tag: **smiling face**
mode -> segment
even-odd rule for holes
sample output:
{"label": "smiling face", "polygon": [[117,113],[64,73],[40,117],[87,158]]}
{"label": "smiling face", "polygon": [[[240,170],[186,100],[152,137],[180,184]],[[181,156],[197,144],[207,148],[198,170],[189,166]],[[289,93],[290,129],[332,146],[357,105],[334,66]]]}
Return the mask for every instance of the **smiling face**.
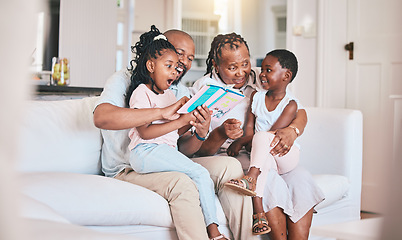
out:
{"label": "smiling face", "polygon": [[[178,57],[176,53],[171,49],[167,49],[156,59],[152,59],[147,61],[146,65],[149,72],[150,76],[155,82],[154,90],[159,93],[163,95],[164,90],[168,89],[172,83],[176,80],[177,76],[177,72],[176,68],[178,65]],[[151,83],[148,83],[147,86],[151,89],[152,85]]]}
{"label": "smiling face", "polygon": [[223,47],[221,56],[219,60],[219,64],[218,66],[214,60],[213,62],[214,68],[215,68],[221,79],[225,84],[235,84],[234,88],[239,89],[246,83],[249,77],[251,70],[250,57],[249,52],[245,44],[241,43],[237,49],[232,49],[228,46]]}
{"label": "smiling face", "polygon": [[273,91],[278,89],[282,90],[285,89],[291,78],[291,72],[287,69],[282,67],[276,57],[269,55],[267,55],[263,61],[261,67],[261,72],[259,76],[260,79],[263,87],[265,90],[269,90]]}
{"label": "smiling face", "polygon": [[168,39],[168,40],[176,49],[179,60],[179,66],[183,71],[180,72],[179,78],[177,82],[179,82],[181,79],[191,67],[194,59],[195,53],[195,46],[193,41],[190,36],[183,32],[179,31],[174,31],[172,30],[165,33],[165,34]]}

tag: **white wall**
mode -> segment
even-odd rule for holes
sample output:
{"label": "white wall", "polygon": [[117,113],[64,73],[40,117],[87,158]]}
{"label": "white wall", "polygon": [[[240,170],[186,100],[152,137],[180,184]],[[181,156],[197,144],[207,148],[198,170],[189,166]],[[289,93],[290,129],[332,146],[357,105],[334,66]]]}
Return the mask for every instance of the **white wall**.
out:
{"label": "white wall", "polygon": [[191,1],[186,0],[182,1],[182,10],[184,14],[188,14],[195,13],[199,15],[203,14],[207,14],[205,15],[208,16],[214,13],[214,0],[193,1],[192,1]]}
{"label": "white wall", "polygon": [[[179,28],[182,22],[177,19],[181,19],[181,10],[182,0],[136,0],[134,6],[134,31],[136,36],[134,40],[133,38],[133,43],[137,42],[140,35],[145,32],[150,30],[150,26],[154,25],[162,32],[172,28]],[[183,1],[183,4],[187,2],[188,1]]]}
{"label": "white wall", "polygon": [[117,12],[117,5],[115,0],[102,0],[101,3],[97,0],[61,0],[60,7],[60,26],[59,49],[59,57],[65,57],[70,59],[70,85],[84,87],[103,87],[106,80],[115,70],[116,49],[117,29],[117,22],[116,18]]}
{"label": "white wall", "polygon": [[250,53],[253,59],[264,58],[267,53],[275,48],[275,17],[272,11],[272,6],[286,6],[286,0],[248,0],[246,1],[242,1],[242,14],[241,18],[242,20],[242,24],[241,33],[247,42],[250,48]]}
{"label": "white wall", "polygon": [[[115,0],[102,1],[102,5],[95,0],[61,0],[60,56],[71,58],[71,86],[85,86],[102,87],[108,76],[114,71],[116,31],[115,18]],[[305,0],[301,1],[289,0],[287,4],[293,4],[293,12],[288,12],[288,26],[287,48],[295,51],[300,63],[300,68],[297,78],[291,85],[292,90],[306,106],[316,106],[319,101],[317,94],[317,78],[316,74],[317,58],[316,48],[318,43],[316,36],[309,37],[295,36],[291,34],[293,26],[304,24],[309,21],[317,25],[317,0]],[[249,45],[252,58],[262,58],[268,52],[274,48],[274,17],[272,11],[272,6],[282,5],[286,4],[286,0],[250,0],[246,1],[228,0],[233,11],[241,13],[241,26],[230,26],[234,32],[237,28]],[[192,12],[196,11],[213,12],[213,5],[211,0],[207,1],[155,0],[147,1],[135,0],[133,45],[137,40],[140,34],[149,30],[150,25],[154,24],[162,31],[172,28],[179,28],[177,17],[179,10],[172,7],[182,6],[183,12]],[[229,25],[237,22],[232,19]],[[241,6],[236,8],[236,4]]]}
{"label": "white wall", "polygon": [[255,58],[261,55],[260,53],[259,44],[260,42],[262,25],[260,19],[261,19],[259,7],[259,0],[249,0],[245,1],[241,1],[241,17],[242,21],[241,28],[241,32],[239,32],[242,36],[247,42],[250,49],[250,53],[253,58]]}
{"label": "white wall", "polygon": [[311,26],[310,23],[317,25],[317,0],[288,0],[287,7],[287,48],[295,53],[299,62],[299,70],[295,79],[290,86],[292,91],[300,100],[304,106],[316,106],[317,102],[317,95],[316,91],[317,85],[316,69],[317,63],[317,40],[316,35],[308,36],[295,36],[293,33],[293,27],[307,25]]}

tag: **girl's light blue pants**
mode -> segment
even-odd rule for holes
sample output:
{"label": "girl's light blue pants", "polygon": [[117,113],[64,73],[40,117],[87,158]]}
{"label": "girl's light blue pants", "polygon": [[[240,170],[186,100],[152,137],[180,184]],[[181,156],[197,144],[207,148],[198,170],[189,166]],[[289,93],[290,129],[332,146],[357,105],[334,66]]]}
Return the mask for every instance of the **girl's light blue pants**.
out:
{"label": "girl's light blue pants", "polygon": [[213,223],[218,224],[216,213],[214,185],[209,173],[204,167],[199,164],[194,162],[176,149],[166,144],[144,143],[140,143],[130,152],[130,163],[132,167],[136,172],[141,173],[161,172],[174,171],[183,173],[191,178],[198,188],[201,208],[204,215],[204,220],[207,226]]}

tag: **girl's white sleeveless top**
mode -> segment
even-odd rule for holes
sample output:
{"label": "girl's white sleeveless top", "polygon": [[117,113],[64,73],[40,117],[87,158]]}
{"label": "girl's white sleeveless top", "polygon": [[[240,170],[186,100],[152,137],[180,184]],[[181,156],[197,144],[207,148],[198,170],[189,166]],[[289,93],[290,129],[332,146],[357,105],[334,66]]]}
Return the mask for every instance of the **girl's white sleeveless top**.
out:
{"label": "girl's white sleeveless top", "polygon": [[[257,91],[253,97],[251,108],[251,110],[255,117],[255,132],[264,131],[269,131],[273,125],[281,115],[284,109],[288,104],[292,100],[296,101],[299,110],[299,102],[288,90],[285,96],[273,111],[268,111],[265,104],[265,97],[266,91]],[[295,145],[300,148],[299,144],[295,142]]]}
{"label": "girl's white sleeveless top", "polygon": [[251,109],[252,113],[254,114],[256,119],[255,122],[255,132],[264,131],[269,131],[273,125],[281,115],[284,109],[290,101],[294,100],[297,102],[299,101],[293,97],[288,91],[285,96],[273,111],[268,111],[265,104],[265,97],[266,91],[259,91],[254,94]]}

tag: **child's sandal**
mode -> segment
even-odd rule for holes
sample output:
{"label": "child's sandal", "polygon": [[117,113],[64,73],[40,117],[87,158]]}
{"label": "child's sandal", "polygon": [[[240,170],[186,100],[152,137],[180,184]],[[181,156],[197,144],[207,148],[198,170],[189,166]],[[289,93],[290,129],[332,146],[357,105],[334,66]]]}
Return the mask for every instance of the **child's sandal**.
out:
{"label": "child's sandal", "polygon": [[[260,235],[268,233],[272,230],[271,229],[268,225],[268,222],[266,218],[265,213],[261,212],[253,215],[253,224],[252,229],[253,235]],[[263,229],[266,228],[266,230]]]}
{"label": "child's sandal", "polygon": [[210,239],[211,240],[217,240],[221,239],[224,240],[222,239],[231,240],[224,235],[224,234],[222,234],[218,236]]}
{"label": "child's sandal", "polygon": [[225,183],[225,186],[237,191],[242,194],[249,196],[256,196],[256,192],[254,191],[256,186],[256,180],[249,176],[245,175],[240,179],[235,179],[229,180],[232,182],[229,182]]}

